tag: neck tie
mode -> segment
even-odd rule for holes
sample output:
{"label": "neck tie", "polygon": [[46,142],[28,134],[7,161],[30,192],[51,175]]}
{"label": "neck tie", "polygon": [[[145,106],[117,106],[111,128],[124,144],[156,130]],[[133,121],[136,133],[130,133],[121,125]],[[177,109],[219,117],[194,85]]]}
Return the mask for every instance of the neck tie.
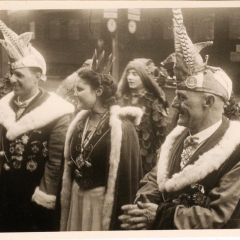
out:
{"label": "neck tie", "polygon": [[180,164],[182,170],[188,162],[189,160],[192,156],[196,149],[198,145],[198,137],[196,137],[188,136],[184,141],[184,147],[183,151],[181,155],[181,162]]}

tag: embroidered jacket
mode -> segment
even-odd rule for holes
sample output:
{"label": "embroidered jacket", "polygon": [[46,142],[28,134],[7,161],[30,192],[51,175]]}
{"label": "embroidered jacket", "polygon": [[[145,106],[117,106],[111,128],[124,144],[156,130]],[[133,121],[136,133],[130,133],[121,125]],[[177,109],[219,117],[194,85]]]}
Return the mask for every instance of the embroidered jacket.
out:
{"label": "embroidered jacket", "polygon": [[65,134],[70,121],[69,114],[74,111],[74,107],[53,93],[48,93],[40,89],[40,93],[36,96],[25,110],[19,120],[16,121],[16,108],[13,102],[14,96],[13,92],[8,94],[0,100],[0,123],[2,128],[1,135],[1,173],[0,177],[1,197],[1,203],[6,196],[11,196],[12,199],[5,199],[7,203],[18,204],[20,209],[22,204],[26,204],[32,201],[48,209],[54,209],[61,171],[60,170]]}
{"label": "embroidered jacket", "polygon": [[[110,111],[109,125],[110,127],[110,152],[108,158],[109,171],[107,181],[106,191],[103,209],[102,220],[103,230],[120,230],[120,222],[118,221],[118,217],[121,213],[121,206],[125,204],[130,203],[134,200],[142,174],[141,167],[141,160],[137,134],[133,125],[129,120],[130,118],[135,125],[139,124],[142,113],[141,109],[133,107],[120,108],[119,106],[111,106]],[[77,126],[77,124],[88,116],[89,112],[84,110],[79,112],[71,124],[68,130],[66,140],[64,153],[65,159],[63,179],[62,183],[61,202],[61,231],[65,231],[66,229],[70,206],[72,184],[74,177],[72,173],[72,168],[67,164],[70,160],[70,143],[74,130]]]}
{"label": "embroidered jacket", "polygon": [[240,194],[239,186],[240,182],[239,174],[240,176],[240,137],[236,132],[240,127],[240,123],[223,118],[223,123],[218,129],[194,154],[183,170],[180,170],[181,153],[183,146],[183,140],[187,133],[187,129],[183,127],[178,126],[170,133],[162,147],[159,157],[158,166],[142,180],[143,187],[139,190],[138,194],[145,193],[151,201],[159,204],[154,229],[203,229],[207,228],[211,229],[220,228],[240,228],[240,208],[239,204]]}

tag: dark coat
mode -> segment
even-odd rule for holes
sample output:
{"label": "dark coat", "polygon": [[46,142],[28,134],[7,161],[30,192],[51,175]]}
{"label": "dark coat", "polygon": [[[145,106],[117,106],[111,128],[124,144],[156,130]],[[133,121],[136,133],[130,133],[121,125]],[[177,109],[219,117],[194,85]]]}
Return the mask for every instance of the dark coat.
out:
{"label": "dark coat", "polygon": [[181,154],[183,147],[183,141],[187,133],[187,129],[179,126],[174,129],[167,138],[159,155],[159,159],[158,166],[141,181],[142,187],[138,192],[138,196],[142,193],[146,194],[150,201],[159,205],[155,222],[154,229],[201,229],[236,228],[240,228],[240,208],[239,204],[240,194],[240,190],[239,186],[240,182],[240,135],[235,133],[240,127],[240,123],[227,120],[223,117],[223,123],[211,137],[195,152],[186,166],[180,171]]}
{"label": "dark coat", "polygon": [[0,231],[49,231],[53,230],[53,220],[57,191],[61,177],[60,170],[64,142],[67,129],[70,122],[70,118],[69,114],[73,112],[73,106],[54,94],[50,94],[42,90],[39,94],[34,98],[18,120],[16,121],[16,114],[17,109],[13,101],[14,97],[13,93],[6,95],[0,102],[1,143],[1,152],[0,197],[0,212],[1,216]]}
{"label": "dark coat", "polygon": [[[121,205],[130,204],[134,199],[139,186],[139,182],[142,176],[141,163],[141,159],[137,134],[133,124],[128,120],[129,118],[133,120],[134,124],[139,124],[142,112],[139,108],[131,107],[121,108],[117,106],[113,106],[110,110],[109,127],[110,125],[110,141],[108,161],[109,169],[107,180],[106,192],[104,202],[102,218],[103,230],[120,230],[120,222],[117,217],[121,214]],[[70,160],[70,140],[75,128],[80,121],[88,116],[89,112],[84,110],[77,115],[71,124],[68,131],[66,139],[64,157],[65,155],[65,161],[61,197],[61,231],[66,231],[70,207],[72,183],[74,178],[72,172],[72,168],[67,164]]]}

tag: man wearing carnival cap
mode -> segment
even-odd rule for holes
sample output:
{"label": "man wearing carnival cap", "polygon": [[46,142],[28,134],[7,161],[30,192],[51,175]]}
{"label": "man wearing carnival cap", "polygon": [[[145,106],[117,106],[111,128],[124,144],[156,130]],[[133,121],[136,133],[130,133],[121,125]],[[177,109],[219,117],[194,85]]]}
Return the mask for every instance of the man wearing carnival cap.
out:
{"label": "man wearing carnival cap", "polygon": [[178,126],[169,134],[158,155],[158,165],[147,175],[141,181],[142,188],[138,191],[135,204],[122,206],[124,213],[119,218],[122,222],[122,229],[199,229],[240,228],[240,161],[240,136],[237,132],[240,128],[240,123],[236,121],[230,121],[222,115],[224,104],[230,97],[232,90],[232,84],[230,79],[222,69],[208,66],[202,59],[199,53],[202,48],[211,44],[211,42],[193,44],[187,34],[183,22],[182,14],[180,9],[173,9],[175,52],[171,57],[175,64],[174,69],[178,82],[175,99],[171,105],[179,111]]}
{"label": "man wearing carnival cap", "polygon": [[67,128],[70,122],[70,115],[74,110],[73,106],[55,94],[47,92],[37,86],[40,80],[46,81],[46,64],[42,55],[29,43],[32,33],[26,33],[18,35],[7,27],[1,20],[0,27],[5,40],[0,40],[9,57],[11,76],[10,80],[14,90],[0,100],[0,129],[1,127],[0,138],[0,232],[8,232],[49,231],[54,230],[54,217],[55,213],[56,197],[61,177],[61,163],[64,141]]}

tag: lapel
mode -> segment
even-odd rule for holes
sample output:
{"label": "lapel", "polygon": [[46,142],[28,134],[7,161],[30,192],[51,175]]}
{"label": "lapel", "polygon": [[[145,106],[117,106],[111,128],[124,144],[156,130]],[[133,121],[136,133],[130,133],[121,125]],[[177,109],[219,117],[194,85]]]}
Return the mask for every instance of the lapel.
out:
{"label": "lapel", "polygon": [[177,191],[187,186],[197,182],[203,179],[209,174],[215,170],[218,170],[221,165],[228,159],[234,150],[240,143],[240,135],[236,134],[236,129],[240,129],[240,123],[237,121],[230,121],[230,125],[224,117],[222,125],[219,128],[207,141],[204,145],[200,147],[198,151],[194,154],[188,165],[182,170],[180,172],[176,173],[171,176],[170,170],[170,165],[172,161],[171,157],[171,153],[174,149],[173,148],[174,142],[178,140],[181,135],[186,131],[186,128],[178,126],[170,133],[165,142],[162,146],[157,169],[157,180],[160,192],[163,192],[164,190],[168,192]]}
{"label": "lapel", "polygon": [[55,94],[53,93],[49,93],[43,92],[35,102],[33,99],[33,103],[29,107],[22,117],[16,122],[16,115],[12,106],[12,102],[14,97],[13,91],[4,97],[0,101],[0,124],[6,128],[7,132],[6,136],[9,140],[13,140],[22,134],[32,130],[37,129],[43,127],[53,121],[66,114],[73,113],[74,109],[73,105],[67,102]]}

